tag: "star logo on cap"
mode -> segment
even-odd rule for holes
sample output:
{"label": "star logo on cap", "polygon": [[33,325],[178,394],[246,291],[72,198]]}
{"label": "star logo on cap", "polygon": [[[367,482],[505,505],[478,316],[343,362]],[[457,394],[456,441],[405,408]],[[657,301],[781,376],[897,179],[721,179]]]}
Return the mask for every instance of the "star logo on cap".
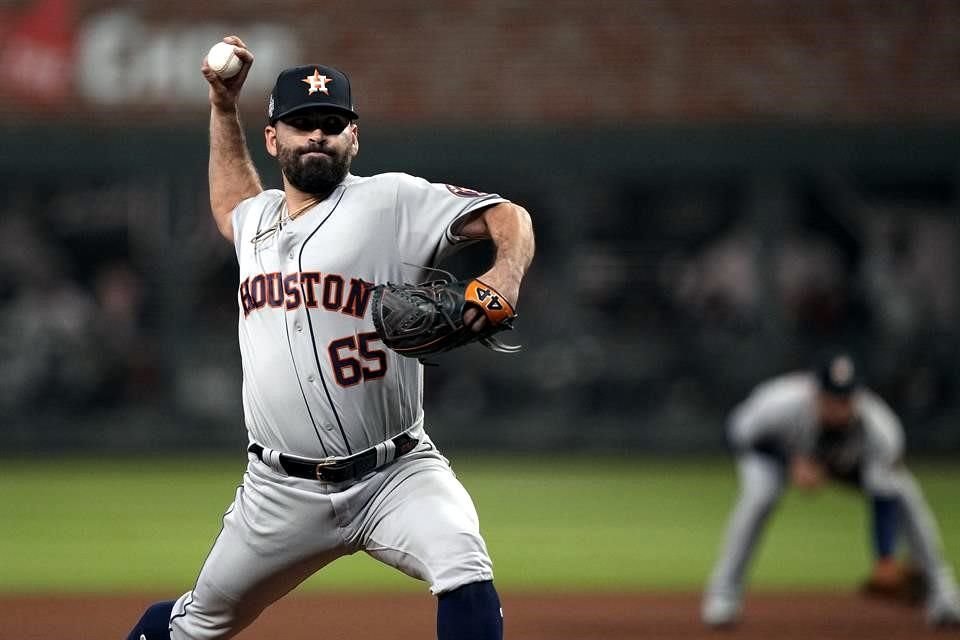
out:
{"label": "star logo on cap", "polygon": [[310,95],[321,92],[329,96],[329,91],[326,85],[333,80],[331,78],[320,74],[318,69],[315,69],[314,74],[303,78],[302,81],[310,86],[308,93]]}

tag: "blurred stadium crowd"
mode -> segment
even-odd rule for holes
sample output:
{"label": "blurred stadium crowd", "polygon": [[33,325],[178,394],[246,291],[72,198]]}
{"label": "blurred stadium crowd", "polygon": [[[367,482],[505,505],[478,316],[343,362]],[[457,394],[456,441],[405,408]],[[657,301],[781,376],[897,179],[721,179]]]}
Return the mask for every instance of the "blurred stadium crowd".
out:
{"label": "blurred stadium crowd", "polygon": [[[872,383],[902,415],[915,448],[960,450],[960,252],[958,143],[960,11],[954,3],[820,2],[807,3],[603,2],[603,11],[584,11],[579,2],[445,3],[436,10],[362,2],[353,16],[333,10],[351,29],[327,44],[305,40],[264,60],[267,83],[280,66],[318,57],[356,72],[364,136],[356,173],[400,170],[504,194],[530,209],[538,232],[538,254],[521,299],[517,336],[526,353],[511,358],[473,350],[450,355],[428,371],[428,412],[440,443],[473,447],[720,450],[724,415],[760,378],[807,364],[824,347],[846,343],[861,356]],[[0,151],[0,307],[0,413],[7,442],[13,449],[149,449],[163,443],[202,447],[242,446],[239,355],[236,347],[235,258],[207,218],[205,99],[198,70],[202,47],[189,53],[198,91],[166,103],[155,86],[146,100],[104,93],[79,71],[72,81],[83,100],[8,78],[0,97],[0,127],[8,143]],[[47,0],[4,5],[6,40],[26,42],[49,58],[81,47],[92,30],[104,37],[116,20],[153,35],[176,32],[175,7]],[[213,42],[228,27],[251,25],[258,9],[238,2],[239,25],[201,16],[192,22],[197,42]],[[325,18],[302,2],[279,3],[270,18],[296,36],[304,23]],[[249,142],[271,185],[277,177],[259,147],[263,90],[249,97]],[[398,33],[451,33],[439,42],[449,75]],[[453,270],[483,269],[484,248],[472,247],[452,261]],[[422,68],[411,80],[416,99],[400,97],[394,79]],[[476,61],[463,52],[466,41],[488,45]],[[385,11],[398,19],[392,31],[378,31]],[[518,43],[514,26],[540,45],[539,49]],[[35,25],[59,23],[59,39]],[[479,70],[502,69],[497,82]],[[10,47],[0,57],[10,72]]]}

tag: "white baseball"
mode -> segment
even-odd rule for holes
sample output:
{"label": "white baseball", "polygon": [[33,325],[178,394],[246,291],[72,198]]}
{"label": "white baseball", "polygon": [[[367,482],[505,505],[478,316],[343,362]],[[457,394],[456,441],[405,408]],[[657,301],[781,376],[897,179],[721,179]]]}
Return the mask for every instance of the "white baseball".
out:
{"label": "white baseball", "polygon": [[234,46],[223,42],[217,42],[210,50],[207,55],[207,62],[210,68],[220,77],[225,79],[230,78],[239,73],[242,67],[242,62],[235,52]]}

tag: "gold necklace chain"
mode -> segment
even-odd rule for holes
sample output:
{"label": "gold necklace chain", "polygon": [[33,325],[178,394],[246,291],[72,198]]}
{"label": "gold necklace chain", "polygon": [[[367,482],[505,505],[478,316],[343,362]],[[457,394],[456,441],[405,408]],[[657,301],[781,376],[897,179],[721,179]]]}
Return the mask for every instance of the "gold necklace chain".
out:
{"label": "gold necklace chain", "polygon": [[[291,221],[297,218],[303,214],[306,210],[316,205],[320,201],[316,198],[311,198],[303,205],[294,211],[288,214],[286,218],[287,221]],[[284,207],[287,207],[286,202]]]}
{"label": "gold necklace chain", "polygon": [[303,205],[291,213],[284,215],[282,211],[287,210],[286,200],[273,225],[257,233],[251,240],[254,245],[277,232],[284,224],[293,220],[299,217],[309,209],[319,203],[319,199],[314,197],[310,199]]}

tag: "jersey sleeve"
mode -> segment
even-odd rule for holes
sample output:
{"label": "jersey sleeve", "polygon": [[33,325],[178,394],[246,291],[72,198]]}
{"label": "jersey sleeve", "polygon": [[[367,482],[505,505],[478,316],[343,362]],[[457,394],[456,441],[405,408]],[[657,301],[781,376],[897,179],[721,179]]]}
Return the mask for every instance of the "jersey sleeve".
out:
{"label": "jersey sleeve", "polygon": [[782,423],[781,411],[768,395],[760,394],[755,392],[735,408],[731,414],[729,424],[731,444],[739,451],[750,449],[757,447],[782,448],[780,441],[780,434]]}
{"label": "jersey sleeve", "polygon": [[508,201],[496,194],[489,194],[451,185],[430,182],[407,174],[397,174],[397,245],[401,260],[409,264],[421,266],[435,266],[454,251],[457,246],[467,240],[457,234],[457,229],[474,214],[490,206]]}
{"label": "jersey sleeve", "polygon": [[729,435],[732,446],[739,451],[752,449],[767,452],[786,459],[796,453],[803,453],[808,447],[808,430],[810,403],[803,379],[779,380],[760,386],[732,412],[729,425]]}
{"label": "jersey sleeve", "polygon": [[904,453],[904,438],[903,429],[899,419],[887,403],[871,391],[863,391],[859,409],[866,430],[867,440],[867,449],[866,453],[868,463],[883,466],[894,466],[902,460]]}

